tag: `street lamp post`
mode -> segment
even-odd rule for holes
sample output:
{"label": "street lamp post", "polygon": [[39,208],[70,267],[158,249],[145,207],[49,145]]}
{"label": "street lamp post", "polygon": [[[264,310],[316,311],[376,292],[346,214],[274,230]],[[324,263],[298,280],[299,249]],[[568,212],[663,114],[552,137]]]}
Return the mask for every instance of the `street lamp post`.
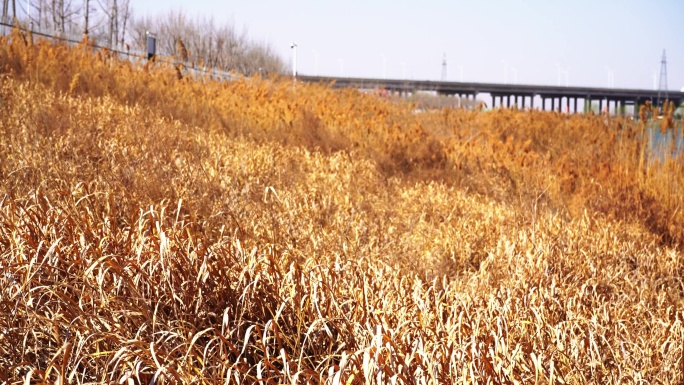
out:
{"label": "street lamp post", "polygon": [[612,88],[616,87],[614,85],[614,71],[611,70],[610,76],[611,74],[611,81],[610,79],[611,84],[611,88]]}
{"label": "street lamp post", "polygon": [[291,48],[293,51],[293,77],[296,78],[297,74],[297,45],[296,43],[292,43]]}
{"label": "street lamp post", "polygon": [[606,69],[608,77],[608,88],[614,88],[614,74],[612,70],[607,66],[604,66],[605,70]]}
{"label": "street lamp post", "polygon": [[513,73],[513,84],[517,84],[517,69],[518,68],[514,67],[511,69]]}

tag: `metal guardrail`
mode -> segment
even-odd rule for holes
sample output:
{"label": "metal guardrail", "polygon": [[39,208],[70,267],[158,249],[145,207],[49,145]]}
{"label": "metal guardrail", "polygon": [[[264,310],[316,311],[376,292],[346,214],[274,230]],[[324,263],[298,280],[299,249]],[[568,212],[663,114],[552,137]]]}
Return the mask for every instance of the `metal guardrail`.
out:
{"label": "metal guardrail", "polygon": [[[229,81],[239,79],[240,75],[216,69],[199,68],[193,63],[171,59],[171,60],[157,54],[154,60],[159,63],[168,64],[174,66],[180,66],[185,70],[195,76],[209,76],[213,79],[224,81]],[[73,45],[81,44],[82,40],[53,35],[19,25],[0,22],[0,26],[4,27],[15,28],[27,33],[30,32],[33,36],[37,36],[62,42]],[[147,61],[147,54],[140,52],[123,51],[100,45],[93,43],[88,43],[88,46],[96,49],[110,52],[117,55],[123,60],[137,61],[141,63]]]}

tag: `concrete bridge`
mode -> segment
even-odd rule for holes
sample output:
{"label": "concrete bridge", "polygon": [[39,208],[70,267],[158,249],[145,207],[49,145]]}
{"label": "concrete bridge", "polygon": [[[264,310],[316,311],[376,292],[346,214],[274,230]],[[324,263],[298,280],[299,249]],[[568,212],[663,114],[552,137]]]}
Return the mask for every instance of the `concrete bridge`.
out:
{"label": "concrete bridge", "polygon": [[[658,101],[658,90],[648,90],[609,88],[575,87],[507,84],[408,80],[390,79],[355,78],[308,76],[298,75],[301,81],[321,83],[332,83],[334,87],[351,87],[363,89],[383,89],[389,92],[406,93],[413,93],[419,91],[432,91],[442,95],[456,95],[460,97],[474,100],[480,94],[491,94],[492,103],[491,107],[510,107],[514,105],[523,108],[539,108],[543,110],[559,110],[571,112],[583,112],[587,101],[590,107],[596,101],[601,112],[606,108],[616,112],[623,111],[624,106],[634,106],[634,113],[638,112],[638,106],[649,100],[655,105]],[[670,90],[660,94],[660,104],[666,99],[672,100],[678,106],[684,99],[684,92]]]}

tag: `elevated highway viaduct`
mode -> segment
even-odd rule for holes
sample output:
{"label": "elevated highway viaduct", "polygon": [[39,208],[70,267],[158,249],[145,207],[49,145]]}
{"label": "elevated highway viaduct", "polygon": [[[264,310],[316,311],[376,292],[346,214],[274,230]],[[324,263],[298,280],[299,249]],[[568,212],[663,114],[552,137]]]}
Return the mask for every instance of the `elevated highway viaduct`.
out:
{"label": "elevated highway viaduct", "polygon": [[667,99],[672,101],[678,106],[684,99],[684,92],[670,90],[666,92],[653,90],[610,88],[576,87],[510,84],[410,80],[332,77],[297,75],[298,80],[308,82],[332,84],[333,87],[352,87],[362,89],[379,89],[402,94],[407,94],[423,91],[431,91],[443,95],[455,95],[459,97],[475,100],[479,94],[490,94],[492,102],[491,107],[510,107],[514,105],[523,108],[538,108],[544,110],[559,110],[576,113],[584,111],[586,106],[597,102],[600,112],[607,108],[616,112],[625,110],[621,107],[630,105],[635,106],[634,112],[638,112],[638,106],[648,101],[655,105]]}

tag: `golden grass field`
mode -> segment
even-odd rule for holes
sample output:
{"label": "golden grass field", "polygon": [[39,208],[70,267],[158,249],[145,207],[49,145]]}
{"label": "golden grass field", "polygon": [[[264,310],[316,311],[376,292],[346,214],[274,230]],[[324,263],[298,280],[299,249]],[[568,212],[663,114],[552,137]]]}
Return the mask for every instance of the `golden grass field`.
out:
{"label": "golden grass field", "polygon": [[[664,161],[649,155],[647,123],[628,119],[513,110],[477,111],[443,109],[417,114],[410,104],[322,85],[294,84],[289,79],[246,79],[228,82],[188,78],[184,70],[153,63],[138,66],[81,46],[69,48],[35,40],[16,31],[0,42],[0,383],[38,383],[445,384],[682,384],[684,380],[684,156],[665,149]],[[669,121],[662,130],[681,136],[681,122]]]}

